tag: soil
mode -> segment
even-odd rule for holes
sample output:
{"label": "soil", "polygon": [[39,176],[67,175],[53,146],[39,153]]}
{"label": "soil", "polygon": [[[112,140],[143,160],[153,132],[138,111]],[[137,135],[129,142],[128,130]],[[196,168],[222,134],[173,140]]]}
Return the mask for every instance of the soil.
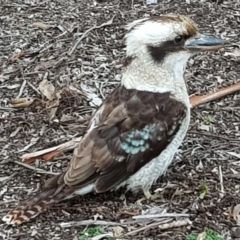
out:
{"label": "soil", "polygon": [[[99,2],[78,0],[61,1],[4,0],[0,6],[0,171],[0,217],[40,190],[52,173],[63,171],[71,158],[71,150],[49,162],[39,159],[31,166],[47,171],[43,173],[19,165],[21,154],[40,150],[66,142],[83,134],[89,117],[101,102],[116,86],[121,78],[122,70],[118,66],[125,54],[123,46],[124,25],[136,19],[168,13],[181,13],[189,16],[196,21],[201,32],[216,35],[230,41],[232,46],[218,52],[200,54],[190,60],[186,72],[186,79],[190,95],[207,93],[237,83],[240,77],[240,33],[239,29],[240,19],[240,2],[231,0],[225,1],[197,0],[175,1],[160,0],[158,5],[146,5],[141,1],[103,1]],[[78,239],[87,225],[63,227],[62,223],[77,222],[94,219],[117,223],[118,227],[107,224],[103,226],[105,233],[118,232],[125,234],[158,221],[161,226],[165,222],[173,223],[184,218],[167,218],[144,221],[134,221],[131,215],[139,215],[148,209],[160,208],[169,213],[187,213],[192,223],[179,227],[162,229],[156,225],[126,236],[121,239],[184,239],[191,233],[200,233],[209,228],[217,232],[225,239],[240,239],[240,230],[236,205],[240,203],[240,146],[240,91],[213,102],[202,105],[192,110],[191,126],[178,154],[165,175],[152,187],[152,191],[158,189],[162,196],[154,201],[143,201],[141,206],[134,203],[144,196],[130,193],[124,194],[124,190],[97,195],[92,194],[85,197],[78,197],[58,204],[29,222],[18,227],[12,227],[0,222],[0,239]],[[40,90],[44,80],[48,80],[61,96],[48,99]],[[16,103],[10,101],[20,97],[27,101],[35,101],[30,106],[17,108]],[[92,27],[107,24],[98,28]]]}

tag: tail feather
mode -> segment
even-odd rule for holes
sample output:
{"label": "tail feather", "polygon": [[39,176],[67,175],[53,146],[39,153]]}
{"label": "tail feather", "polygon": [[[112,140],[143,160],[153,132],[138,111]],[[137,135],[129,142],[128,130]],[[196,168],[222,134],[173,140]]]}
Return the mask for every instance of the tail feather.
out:
{"label": "tail feather", "polygon": [[53,205],[62,200],[74,191],[68,187],[61,187],[61,189],[57,188],[54,188],[46,189],[30,200],[29,200],[25,202],[19,207],[7,213],[2,219],[4,222],[10,225],[19,225],[30,220],[30,219],[35,217],[41,213],[45,211]]}

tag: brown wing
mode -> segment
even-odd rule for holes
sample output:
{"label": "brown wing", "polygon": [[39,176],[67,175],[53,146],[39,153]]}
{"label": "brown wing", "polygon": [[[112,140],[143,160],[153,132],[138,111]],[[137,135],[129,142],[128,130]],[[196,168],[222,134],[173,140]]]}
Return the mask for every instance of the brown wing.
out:
{"label": "brown wing", "polygon": [[113,188],[128,178],[148,162],[160,154],[162,150],[166,147],[173,136],[174,136],[186,114],[186,106],[172,97],[170,93],[157,93],[129,90],[119,86],[108,98],[96,114],[92,122],[95,122],[95,126],[85,135],[78,148],[76,148],[68,170],[64,177],[65,183],[69,186],[79,188],[89,183],[95,183],[95,192],[103,192]]}

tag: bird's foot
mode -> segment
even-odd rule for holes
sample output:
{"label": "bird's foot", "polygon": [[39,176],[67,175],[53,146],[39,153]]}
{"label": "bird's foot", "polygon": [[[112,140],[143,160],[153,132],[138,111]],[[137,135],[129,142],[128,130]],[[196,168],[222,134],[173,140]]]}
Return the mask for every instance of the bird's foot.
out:
{"label": "bird's foot", "polygon": [[146,200],[154,201],[155,200],[161,197],[161,194],[158,192],[152,195],[149,190],[145,190],[147,191],[143,191],[143,192],[145,196],[142,198],[136,201],[137,206],[138,205],[142,205],[142,202]]}

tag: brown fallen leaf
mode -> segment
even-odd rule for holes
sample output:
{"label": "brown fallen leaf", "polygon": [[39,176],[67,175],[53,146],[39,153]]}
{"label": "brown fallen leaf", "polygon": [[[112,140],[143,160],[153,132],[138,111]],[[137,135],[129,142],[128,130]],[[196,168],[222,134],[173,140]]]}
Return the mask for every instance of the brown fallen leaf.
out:
{"label": "brown fallen leaf", "polygon": [[10,101],[10,106],[14,108],[25,108],[30,106],[34,101],[34,99],[28,98],[25,97],[25,98],[14,99]]}
{"label": "brown fallen leaf", "polygon": [[51,152],[44,155],[43,158],[45,161],[49,161],[55,157],[55,156],[60,155],[61,151],[60,150],[56,150],[56,151]]}
{"label": "brown fallen leaf", "polygon": [[7,64],[8,64],[12,63],[16,61],[22,57],[26,55],[26,52],[22,51],[24,52],[21,52],[9,58]]}
{"label": "brown fallen leaf", "polygon": [[116,238],[120,236],[124,233],[124,229],[122,227],[118,226],[113,226],[115,227],[112,227],[114,237]]}
{"label": "brown fallen leaf", "polygon": [[53,27],[51,26],[41,22],[36,22],[32,24],[33,26],[39,28],[43,30],[47,30]]}
{"label": "brown fallen leaf", "polygon": [[237,204],[233,209],[232,215],[234,220],[236,221],[237,225],[239,225],[240,227],[240,204]]}
{"label": "brown fallen leaf", "polygon": [[21,156],[22,162],[28,163],[28,164],[33,162],[37,159],[42,158],[47,160],[48,161],[52,160],[53,157],[62,153],[69,150],[73,149],[78,146],[79,143],[82,138],[83,137],[78,137],[68,142],[61,144],[57,146],[46,149],[31,153],[28,153]]}
{"label": "brown fallen leaf", "polygon": [[56,92],[55,95],[54,99],[51,101],[50,101],[46,104],[46,108],[49,109],[50,109],[49,116],[51,121],[55,116],[57,111],[60,103],[61,95],[61,90],[60,92]]}
{"label": "brown fallen leaf", "polygon": [[55,88],[52,83],[45,79],[41,81],[39,85],[39,89],[42,94],[49,100],[53,100],[53,99],[55,96]]}
{"label": "brown fallen leaf", "polygon": [[240,56],[240,50],[237,48],[236,48],[231,52],[227,52],[223,55],[226,56],[230,56],[230,57],[238,59]]}
{"label": "brown fallen leaf", "polygon": [[56,65],[57,63],[57,61],[53,60],[48,60],[50,61],[41,62],[38,64],[37,65],[34,69],[34,71],[38,71],[43,69],[47,69],[52,67]]}

